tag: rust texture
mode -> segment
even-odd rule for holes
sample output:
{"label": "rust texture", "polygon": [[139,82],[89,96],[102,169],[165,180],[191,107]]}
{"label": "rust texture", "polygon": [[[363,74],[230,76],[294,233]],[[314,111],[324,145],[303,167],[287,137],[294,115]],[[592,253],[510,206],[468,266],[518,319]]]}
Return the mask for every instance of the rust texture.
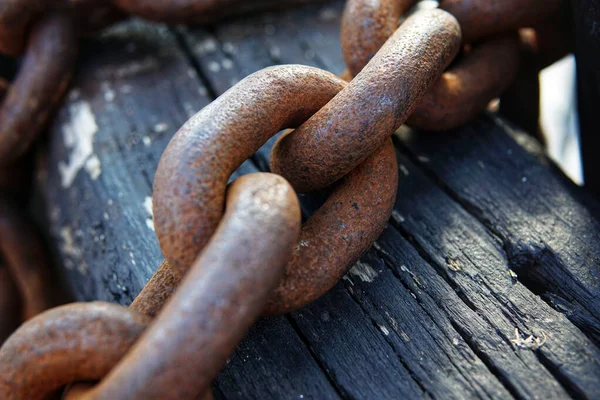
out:
{"label": "rust texture", "polygon": [[9,164],[24,154],[44,126],[51,112],[60,100],[68,85],[73,70],[76,56],[77,40],[69,17],[56,14],[49,14],[40,21],[33,30],[28,43],[27,53],[23,61],[16,79],[10,87],[0,108],[0,166]]}
{"label": "rust texture", "polygon": [[90,399],[171,399],[194,398],[210,389],[211,383],[248,329],[262,311],[269,295],[279,282],[298,238],[301,218],[299,203],[293,188],[282,178],[273,174],[257,173],[240,177],[229,188],[224,216],[217,230],[176,291],[152,324],[127,355],[89,395]]}
{"label": "rust texture", "polygon": [[22,320],[21,299],[18,289],[7,267],[0,262],[0,346],[9,335],[18,327]]}
{"label": "rust texture", "polygon": [[105,303],[95,302],[93,303],[77,303],[56,308],[35,317],[23,325],[8,339],[0,350],[0,398],[4,400],[32,400],[43,399],[65,385],[79,381],[98,380],[105,376],[126,353],[131,346],[149,324],[149,319],[121,306]]}
{"label": "rust texture", "polygon": [[395,150],[391,139],[387,139],[383,148],[370,157],[339,182],[322,207],[303,225],[301,235],[290,262],[286,268],[284,278],[269,299],[265,314],[281,314],[293,311],[316,300],[335,285],[353,264],[372,244],[382,232],[391,214],[398,186],[398,170]]}
{"label": "rust texture", "polygon": [[171,23],[206,23],[213,24],[222,19],[236,15],[246,14],[255,11],[269,9],[277,9],[301,4],[323,2],[324,0],[212,0],[110,0],[117,6],[129,14],[136,15],[149,20]]}
{"label": "rust texture", "polygon": [[334,75],[316,68],[301,66],[281,66],[268,68],[251,75],[240,82],[186,122],[173,138],[162,156],[155,176],[153,204],[156,231],[163,253],[176,274],[180,277],[189,268],[214,232],[223,214],[226,184],[231,174],[272,136],[282,129],[297,126],[317,111],[342,89],[346,83]]}
{"label": "rust texture", "polygon": [[180,276],[176,275],[173,270],[165,260],[159,267],[150,280],[134,300],[130,306],[131,309],[137,312],[154,318],[160,311],[166,302],[175,291],[180,281]]}
{"label": "rust texture", "polygon": [[469,43],[498,34],[516,30],[523,27],[530,27],[545,19],[559,9],[561,5],[561,0],[472,0],[468,1],[462,0],[440,0],[440,7],[452,13],[458,20],[461,26],[465,42]]}
{"label": "rust texture", "polygon": [[[526,124],[529,129],[537,130],[537,107],[528,105],[525,113],[520,113],[521,105],[525,105],[527,100],[535,100],[538,94],[534,67],[556,59],[556,54],[564,54],[564,39],[556,37],[556,32],[563,32],[565,11],[561,7],[561,0],[509,0],[505,1],[477,0],[466,2],[462,0],[441,0],[440,7],[452,13],[459,21],[464,42],[474,44],[475,51],[443,75],[408,122],[412,127],[435,131],[447,130],[461,125],[485,109],[488,103],[506,90],[512,91],[505,98],[504,112],[516,116],[515,120]],[[342,42],[344,54],[351,73],[355,75],[362,69],[397,25],[398,20],[414,2],[410,0],[348,0],[342,23]],[[533,43],[535,58],[525,51],[518,53],[516,44],[493,37],[497,35],[515,31],[519,28],[546,24],[550,21],[552,35],[543,35],[553,39]],[[520,56],[525,58],[523,69],[528,69],[517,76]],[[511,86],[516,78],[519,82]],[[492,43],[480,42],[487,39]],[[514,105],[506,105],[510,100]]]}
{"label": "rust texture", "polygon": [[428,90],[422,101],[407,121],[408,125],[414,128],[430,131],[445,131],[464,124],[486,109],[489,102],[504,92],[514,80],[519,66],[519,43],[517,34],[513,33],[485,41],[472,47],[461,59],[440,77],[438,81]]}
{"label": "rust texture", "polygon": [[[232,172],[270,137],[283,128],[296,126],[304,121],[344,87],[344,82],[333,75],[310,67],[285,66],[266,69],[248,77],[188,121],[174,137],[163,155],[156,175],[154,189],[154,218],[159,240],[172,270],[163,265],[139,296],[144,312],[154,314],[172,291],[172,286],[196,257],[214,230],[210,220],[219,221],[222,214],[226,182]],[[286,268],[286,278],[270,303],[268,313],[282,313],[298,308],[316,299],[335,284],[351,265],[372,243],[381,232],[390,215],[397,187],[396,159],[390,142],[380,154],[372,157],[337,185],[329,200],[304,226],[301,240],[296,248],[293,262]],[[164,275],[170,280],[166,285]]]}
{"label": "rust texture", "polygon": [[398,21],[418,0],[347,0],[342,18],[341,33],[341,41],[343,54],[351,76],[356,76],[394,33],[398,27]]}
{"label": "rust texture", "polygon": [[426,91],[439,77],[458,52],[461,40],[460,29],[454,17],[445,11],[437,10],[424,10],[416,13],[407,19],[366,66],[347,87],[305,123],[284,139],[278,142],[271,153],[271,168],[273,172],[280,174],[290,181],[296,190],[303,192],[324,188],[343,177],[383,145],[387,138],[403,124],[420,102]]}
{"label": "rust texture", "polygon": [[[276,290],[274,290],[263,313],[267,315],[282,314],[296,310],[312,302],[331,289],[353,264],[372,244],[383,230],[390,217],[397,191],[398,179],[397,161],[391,138],[384,146],[382,150],[375,153],[336,185],[323,206],[303,225],[300,239],[294,249],[291,261],[287,264],[284,276]],[[179,280],[165,261],[132,303],[131,308],[138,312],[151,316],[157,315],[161,308],[177,287]]]}
{"label": "rust texture", "polygon": [[0,253],[16,283],[23,298],[23,317],[27,319],[60,303],[63,299],[59,290],[59,286],[49,263],[49,255],[39,234],[33,225],[19,209],[4,199],[0,199]]}

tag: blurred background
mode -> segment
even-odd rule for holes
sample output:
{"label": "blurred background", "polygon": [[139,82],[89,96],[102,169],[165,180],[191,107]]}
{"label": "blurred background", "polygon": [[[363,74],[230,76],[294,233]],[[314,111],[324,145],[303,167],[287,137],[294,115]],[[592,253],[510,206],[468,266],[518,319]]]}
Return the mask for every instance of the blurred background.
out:
{"label": "blurred background", "polygon": [[577,110],[576,81],[576,68],[574,56],[570,55],[564,58],[542,71],[540,75],[541,93],[541,114],[540,121],[542,128],[546,135],[549,154],[570,178],[578,184],[583,184],[583,177],[580,152],[579,125]]}

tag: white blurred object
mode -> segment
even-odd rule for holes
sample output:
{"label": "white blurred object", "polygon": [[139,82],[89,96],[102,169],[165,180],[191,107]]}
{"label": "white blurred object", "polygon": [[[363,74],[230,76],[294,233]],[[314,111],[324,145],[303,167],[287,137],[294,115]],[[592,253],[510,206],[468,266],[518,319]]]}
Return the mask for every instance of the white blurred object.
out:
{"label": "white blurred object", "polygon": [[571,55],[564,58],[540,72],[541,99],[540,112],[540,124],[546,136],[549,155],[573,181],[579,184],[583,184],[583,176],[580,152],[579,131],[579,123],[577,113],[576,76],[575,58]]}

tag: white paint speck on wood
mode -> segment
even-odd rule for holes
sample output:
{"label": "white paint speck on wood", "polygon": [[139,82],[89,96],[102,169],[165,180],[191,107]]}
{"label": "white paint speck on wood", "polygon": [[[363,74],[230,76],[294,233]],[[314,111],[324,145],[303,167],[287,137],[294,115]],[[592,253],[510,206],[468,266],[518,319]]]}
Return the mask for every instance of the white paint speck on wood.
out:
{"label": "white paint speck on wood", "polygon": [[148,196],[147,196],[144,201],[143,206],[149,216],[146,220],[146,223],[147,227],[153,231],[155,231],[155,229],[153,219],[153,212],[152,197]]}
{"label": "white paint speck on wood", "polygon": [[350,275],[355,276],[365,282],[369,283],[374,281],[378,274],[371,266],[365,263],[359,261],[349,271]]}
{"label": "white paint speck on wood", "polygon": [[92,179],[97,179],[101,172],[100,160],[96,157],[87,166],[86,164],[93,155],[93,139],[98,130],[98,126],[96,122],[95,117],[88,102],[79,100],[70,104],[68,109],[69,119],[62,127],[63,139],[65,147],[71,151],[67,162],[59,162],[58,167],[61,178],[61,184],[63,188],[67,188],[71,186],[79,171],[85,166]]}

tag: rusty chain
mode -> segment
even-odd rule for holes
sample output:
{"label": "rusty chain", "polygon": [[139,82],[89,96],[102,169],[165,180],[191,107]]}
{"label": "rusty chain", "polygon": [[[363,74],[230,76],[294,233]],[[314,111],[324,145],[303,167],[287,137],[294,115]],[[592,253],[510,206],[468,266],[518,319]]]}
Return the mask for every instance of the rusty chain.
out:
{"label": "rusty chain", "polygon": [[[502,93],[516,100],[523,91],[517,76],[531,76],[569,50],[569,43],[553,26],[560,12],[560,0],[442,0],[438,2],[411,0],[348,0],[342,20],[342,46],[348,69],[341,78],[317,68],[296,65],[271,67],[250,75],[187,121],[175,135],[160,160],[154,183],[154,214],[157,237],[166,259],[129,308],[103,303],[78,303],[52,308],[62,301],[43,241],[19,204],[28,197],[27,180],[32,166],[27,153],[65,92],[75,67],[79,37],[131,15],[169,23],[211,23],[234,14],[280,6],[280,0],[0,0],[0,52],[12,55],[25,54],[14,82],[0,81],[0,344],[25,320],[0,348],[0,399],[43,399],[62,391],[65,399],[211,399],[210,384],[253,322],[261,315],[284,314],[314,301],[335,285],[384,230],[397,195],[398,167],[391,135],[404,123],[424,131],[450,130],[474,118]],[[228,185],[231,174],[272,136],[287,128],[271,150],[271,173],[248,174]],[[307,192],[332,187],[328,199],[302,226],[296,191]],[[286,5],[311,2],[316,0],[287,0]]]}

